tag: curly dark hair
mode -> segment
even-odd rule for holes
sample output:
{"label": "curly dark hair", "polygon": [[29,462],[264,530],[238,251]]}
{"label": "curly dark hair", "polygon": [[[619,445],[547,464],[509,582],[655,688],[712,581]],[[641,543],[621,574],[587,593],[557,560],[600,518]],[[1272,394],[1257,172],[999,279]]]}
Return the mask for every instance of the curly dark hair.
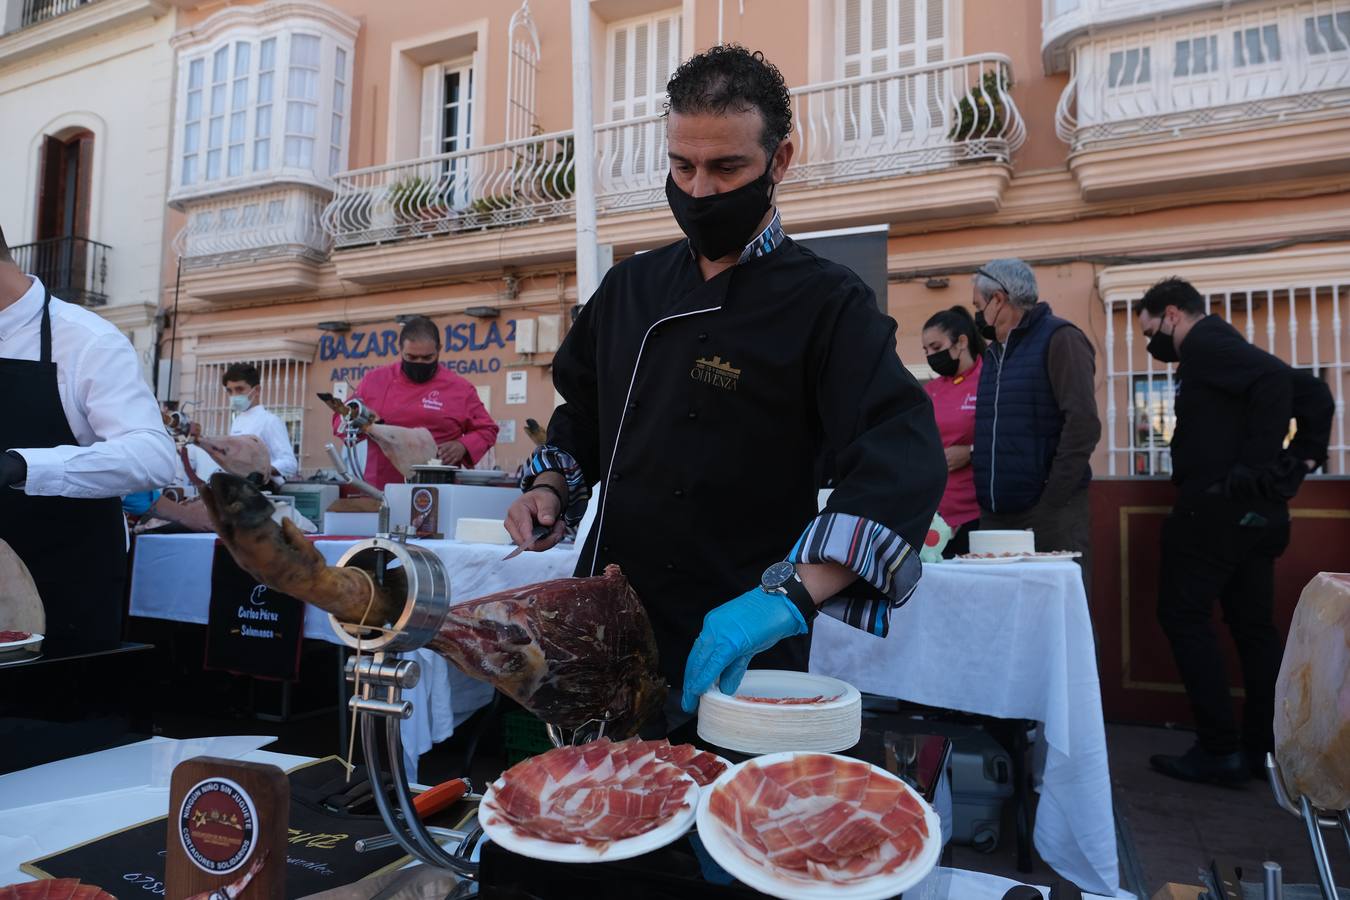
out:
{"label": "curly dark hair", "polygon": [[781,72],[758,51],[752,52],[739,44],[726,44],[713,47],[686,60],[671,77],[667,85],[666,113],[724,115],[730,110],[742,112],[754,109],[760,112],[764,122],[761,142],[769,158],[791,131],[792,119],[790,94]]}
{"label": "curly dark hair", "polygon": [[250,363],[244,362],[237,362],[231,364],[223,373],[221,381],[222,386],[231,381],[241,381],[247,383],[251,388],[259,386],[260,376],[257,367]]}

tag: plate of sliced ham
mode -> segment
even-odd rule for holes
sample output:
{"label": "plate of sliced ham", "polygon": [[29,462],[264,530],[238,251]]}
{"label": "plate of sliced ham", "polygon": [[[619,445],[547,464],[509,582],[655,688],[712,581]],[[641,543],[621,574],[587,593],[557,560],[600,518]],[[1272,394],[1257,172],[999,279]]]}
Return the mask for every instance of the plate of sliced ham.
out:
{"label": "plate of sliced ham", "polygon": [[626,740],[615,744],[604,738],[593,743],[554,749],[513,766],[486,790],[479,808],[479,820],[488,838],[511,852],[546,861],[583,863],[621,860],[656,850],[680,838],[693,824],[702,787],[727,772],[727,761],[689,745],[672,745],[665,741]]}
{"label": "plate of sliced ham", "polygon": [[728,873],[755,890],[786,900],[876,900],[893,897],[920,882],[937,863],[941,848],[940,822],[932,807],[898,777],[877,766],[832,754],[789,752],[763,756],[730,768],[705,792],[697,813],[698,834],[707,851]]}
{"label": "plate of sliced ham", "polygon": [[57,879],[43,879],[0,887],[0,900],[79,900],[117,900],[112,895],[93,885],[82,884],[78,878],[59,878]]}
{"label": "plate of sliced ham", "polygon": [[43,635],[24,631],[6,630],[0,630],[0,654],[6,654],[20,650],[36,651],[43,640]]}

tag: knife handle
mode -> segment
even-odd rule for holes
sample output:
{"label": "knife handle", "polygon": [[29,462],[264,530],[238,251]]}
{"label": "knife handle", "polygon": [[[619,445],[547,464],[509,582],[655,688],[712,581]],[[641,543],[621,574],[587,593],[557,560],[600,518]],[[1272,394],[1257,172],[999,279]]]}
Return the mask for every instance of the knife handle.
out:
{"label": "knife handle", "polygon": [[444,782],[413,797],[413,806],[420,819],[425,819],[448,808],[461,799],[471,790],[471,784],[467,779],[459,778]]}

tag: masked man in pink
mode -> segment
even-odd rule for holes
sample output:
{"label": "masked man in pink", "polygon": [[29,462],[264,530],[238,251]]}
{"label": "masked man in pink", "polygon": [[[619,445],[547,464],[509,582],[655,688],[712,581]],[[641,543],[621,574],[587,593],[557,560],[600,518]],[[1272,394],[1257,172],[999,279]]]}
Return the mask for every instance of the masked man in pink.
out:
{"label": "masked man in pink", "polygon": [[[498,426],[480,400],[474,387],[469,381],[440,365],[440,330],[430,318],[418,315],[405,323],[399,337],[400,361],[373,370],[363,379],[354,394],[390,425],[427,428],[436,440],[438,457],[443,464],[472,468],[496,442]],[[372,442],[368,443],[364,479],[380,490],[390,483],[401,483],[405,479],[379,448]],[[334,417],[334,434],[340,434],[341,418]]]}

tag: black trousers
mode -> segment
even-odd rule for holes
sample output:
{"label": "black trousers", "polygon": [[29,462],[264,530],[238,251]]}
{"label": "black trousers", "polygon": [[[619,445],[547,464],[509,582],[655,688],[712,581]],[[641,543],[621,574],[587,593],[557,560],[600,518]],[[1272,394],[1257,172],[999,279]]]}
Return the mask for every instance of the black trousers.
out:
{"label": "black trousers", "polygon": [[[1273,712],[1275,685],[1282,656],[1283,641],[1273,622],[1275,560],[1289,544],[1289,523],[1287,509],[1255,517],[1240,505],[1219,497],[1203,497],[1179,502],[1162,526],[1157,618],[1167,635],[1193,711],[1199,745],[1212,753],[1229,753],[1242,748],[1259,757],[1273,748]],[[1223,619],[1237,646],[1247,699],[1240,731],[1231,701],[1224,660],[1212,620],[1214,601],[1221,603]]]}

